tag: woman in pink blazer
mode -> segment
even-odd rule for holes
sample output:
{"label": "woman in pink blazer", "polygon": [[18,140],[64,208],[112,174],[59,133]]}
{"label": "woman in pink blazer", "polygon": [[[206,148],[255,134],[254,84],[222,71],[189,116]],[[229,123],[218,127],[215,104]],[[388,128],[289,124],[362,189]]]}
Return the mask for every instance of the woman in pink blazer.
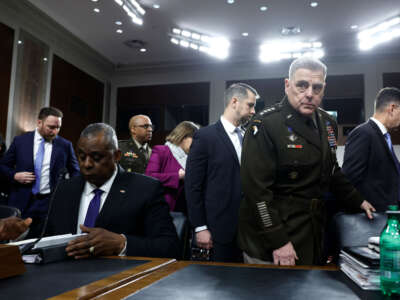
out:
{"label": "woman in pink blazer", "polygon": [[194,133],[199,129],[199,126],[192,122],[188,121],[183,121],[177,125],[173,131],[167,136],[165,145],[160,145],[152,147],[152,153],[145,172],[146,175],[156,178],[163,184],[165,192],[165,198],[170,207],[170,211],[180,211],[186,213],[186,203],[184,197],[184,180],[187,155],[189,151]]}

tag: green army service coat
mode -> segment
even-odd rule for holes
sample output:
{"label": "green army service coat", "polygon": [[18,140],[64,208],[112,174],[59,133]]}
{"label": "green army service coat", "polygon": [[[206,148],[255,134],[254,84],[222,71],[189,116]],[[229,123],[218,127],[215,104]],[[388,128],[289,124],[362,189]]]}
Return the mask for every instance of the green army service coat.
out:
{"label": "green army service coat", "polygon": [[326,192],[330,192],[349,209],[353,211],[360,210],[360,206],[363,200],[361,196],[344,176],[337,163],[336,152],[337,125],[335,120],[327,113],[321,109],[316,110],[316,120],[319,129],[308,126],[305,118],[293,108],[285,97],[283,101],[259,113],[252,121],[246,133],[243,145],[241,167],[241,178],[244,195],[240,208],[238,240],[240,248],[252,257],[272,262],[272,251],[281,247],[291,241],[299,258],[296,264],[319,264],[321,256],[325,214],[323,196]]}
{"label": "green army service coat", "polygon": [[130,172],[134,172],[144,174],[147,166],[148,161],[143,153],[139,151],[139,149],[131,137],[130,139],[126,140],[122,140],[118,142],[119,146],[122,153],[120,164],[124,169],[125,171]]}

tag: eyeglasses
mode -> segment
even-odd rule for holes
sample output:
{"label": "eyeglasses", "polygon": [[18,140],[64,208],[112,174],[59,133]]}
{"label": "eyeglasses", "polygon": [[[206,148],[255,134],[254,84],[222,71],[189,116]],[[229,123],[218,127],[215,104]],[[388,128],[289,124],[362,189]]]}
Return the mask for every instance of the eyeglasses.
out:
{"label": "eyeglasses", "polygon": [[154,130],[155,128],[155,126],[151,124],[145,124],[141,125],[134,125],[134,127],[139,127],[143,128],[147,130],[147,129],[151,129]]}
{"label": "eyeglasses", "polygon": [[[296,81],[295,85],[298,92],[302,93],[306,92],[309,88],[310,87],[310,83],[306,81],[302,80],[301,80],[297,82]],[[315,84],[311,85],[312,89],[312,93],[315,95],[319,95],[322,91],[324,87],[324,84],[320,83],[319,84]]]}

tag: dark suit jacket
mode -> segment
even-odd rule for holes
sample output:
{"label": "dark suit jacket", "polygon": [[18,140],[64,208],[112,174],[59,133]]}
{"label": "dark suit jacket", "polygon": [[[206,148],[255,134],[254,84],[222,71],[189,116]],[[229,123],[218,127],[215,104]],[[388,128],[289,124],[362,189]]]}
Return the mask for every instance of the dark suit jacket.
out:
{"label": "dark suit jacket", "polygon": [[[0,173],[7,177],[11,185],[11,189],[8,202],[9,205],[19,208],[23,215],[28,211],[38,211],[47,212],[47,203],[29,203],[32,188],[32,184],[23,185],[14,180],[15,173],[24,171],[29,172],[34,172],[33,147],[34,149],[34,131],[15,137],[10,147],[0,162]],[[50,190],[54,189],[60,172],[66,167],[71,178],[79,174],[79,167],[71,142],[59,136],[53,140],[53,145],[50,164]]]}
{"label": "dark suit jacket", "polygon": [[399,172],[396,165],[398,162],[393,156],[390,151],[386,141],[375,121],[369,120],[356,128],[351,132],[346,141],[344,159],[342,170],[353,184],[365,198],[379,211],[386,211],[389,204],[398,204],[400,187],[399,182]]}
{"label": "dark suit jacket", "polygon": [[192,227],[207,225],[212,235],[214,241],[221,243],[228,243],[234,241],[237,230],[239,208],[241,197],[240,166],[235,149],[221,122],[219,121],[214,124],[203,128],[195,133],[187,161],[185,179],[185,192],[188,208],[188,214]]}
{"label": "dark suit jacket", "polygon": [[[167,203],[165,201],[161,184],[156,180],[140,174],[125,172],[120,168],[108,195],[96,221],[95,226],[120,234],[124,234],[127,238],[127,256],[177,257],[179,252],[177,234],[170,215]],[[80,203],[85,181],[83,177],[79,176],[62,182],[55,194],[54,201],[50,214],[47,235],[53,235],[72,233],[76,233]]]}

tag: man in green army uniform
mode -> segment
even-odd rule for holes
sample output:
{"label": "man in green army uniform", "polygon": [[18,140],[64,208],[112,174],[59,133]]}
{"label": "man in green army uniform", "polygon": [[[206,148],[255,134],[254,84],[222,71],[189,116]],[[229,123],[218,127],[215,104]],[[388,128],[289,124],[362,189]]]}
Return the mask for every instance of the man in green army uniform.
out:
{"label": "man in green army uniform", "polygon": [[151,154],[151,147],[147,144],[151,141],[153,129],[153,126],[149,117],[144,115],[135,115],[130,119],[129,124],[129,128],[131,135],[131,139],[127,140],[119,141],[119,147],[122,152],[122,157],[120,161],[120,165],[128,172],[135,172],[143,174],[146,170],[147,164]]}
{"label": "man in green army uniform", "polygon": [[241,165],[241,177],[244,194],[240,209],[238,243],[244,254],[245,262],[252,263],[268,262],[283,265],[309,265],[321,263],[322,243],[325,217],[323,194],[331,192],[351,211],[363,209],[370,219],[375,210],[355,189],[343,175],[336,159],[336,149],[337,125],[334,119],[319,107],[325,90],[326,66],[315,58],[299,58],[292,63],[289,70],[289,78],[285,80],[285,97],[282,102],[264,110],[255,117],[246,133],[243,145]]}

